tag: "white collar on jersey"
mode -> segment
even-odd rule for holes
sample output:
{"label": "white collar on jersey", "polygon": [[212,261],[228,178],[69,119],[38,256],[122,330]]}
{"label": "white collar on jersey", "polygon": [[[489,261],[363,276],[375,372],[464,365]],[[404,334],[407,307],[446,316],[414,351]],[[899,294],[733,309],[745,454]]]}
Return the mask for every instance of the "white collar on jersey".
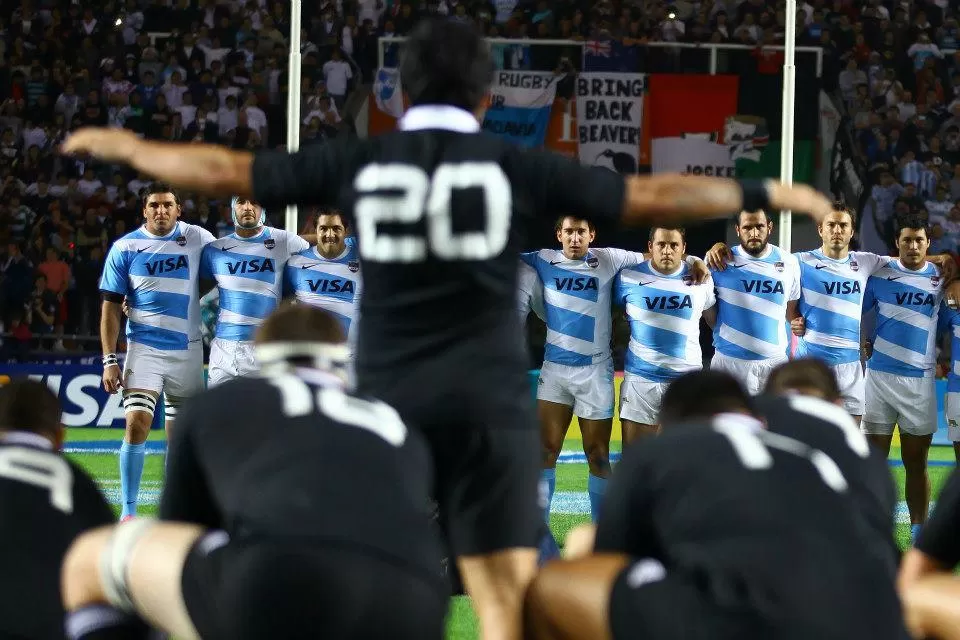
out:
{"label": "white collar on jersey", "polygon": [[908,268],[901,262],[900,258],[896,258],[896,264],[899,268],[903,272],[908,275],[926,276],[928,273],[928,265],[933,264],[928,262],[923,263],[918,269],[912,269]]}
{"label": "white collar on jersey", "polygon": [[35,433],[22,431],[10,431],[8,432],[0,432],[0,440],[7,444],[22,445],[32,446],[49,450],[53,450],[53,444],[49,439],[41,435]]}
{"label": "white collar on jersey", "polygon": [[310,248],[312,248],[313,252],[317,259],[323,260],[329,262],[335,262],[344,258],[350,251],[351,247],[347,246],[344,249],[339,255],[333,258],[327,258],[320,254],[318,245],[314,245]]}
{"label": "white collar on jersey", "polygon": [[403,131],[409,131],[438,129],[464,133],[476,133],[480,131],[480,125],[474,115],[463,109],[448,105],[420,105],[409,108],[399,121],[399,129]]}
{"label": "white collar on jersey", "polygon": [[721,413],[713,416],[712,421],[715,424],[730,428],[740,428],[755,432],[764,429],[763,423],[754,417],[740,413],[728,412],[730,413]]}
{"label": "white collar on jersey", "polygon": [[179,230],[180,221],[177,220],[171,232],[165,235],[156,235],[152,233],[147,230],[146,224],[143,224],[140,229],[143,234],[152,239],[168,239],[174,236]]}

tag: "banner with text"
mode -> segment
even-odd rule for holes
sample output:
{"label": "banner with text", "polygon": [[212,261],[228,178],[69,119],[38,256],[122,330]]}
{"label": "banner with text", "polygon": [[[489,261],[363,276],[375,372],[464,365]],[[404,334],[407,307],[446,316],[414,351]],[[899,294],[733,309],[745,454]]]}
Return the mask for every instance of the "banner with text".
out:
{"label": "banner with text", "polygon": [[586,72],[580,74],[577,80],[576,114],[579,143],[579,158],[582,164],[605,167],[622,174],[637,174],[640,163],[640,150],[646,80],[645,74],[628,73]]}
{"label": "banner with text", "polygon": [[561,77],[549,72],[509,71],[497,71],[491,89],[490,101],[482,126],[485,131],[507,138],[524,147],[530,148],[543,146],[556,91],[556,81]]}
{"label": "banner with text", "polygon": [[[124,428],[125,420],[121,393],[109,394],[104,391],[102,385],[103,365],[63,365],[21,364],[19,365],[3,365],[0,369],[0,386],[4,385],[12,378],[24,377],[43,382],[58,396],[63,409],[62,422],[68,427],[109,427]],[[159,402],[151,428],[155,429],[163,427],[163,403]]]}
{"label": "banner with text", "polygon": [[647,102],[651,168],[653,172],[679,172],[687,174],[729,177],[735,177],[738,157],[760,155],[754,143],[758,135],[762,137],[762,124],[747,116],[737,117],[739,80],[738,76],[682,75],[659,74],[651,76],[649,87],[649,98]]}

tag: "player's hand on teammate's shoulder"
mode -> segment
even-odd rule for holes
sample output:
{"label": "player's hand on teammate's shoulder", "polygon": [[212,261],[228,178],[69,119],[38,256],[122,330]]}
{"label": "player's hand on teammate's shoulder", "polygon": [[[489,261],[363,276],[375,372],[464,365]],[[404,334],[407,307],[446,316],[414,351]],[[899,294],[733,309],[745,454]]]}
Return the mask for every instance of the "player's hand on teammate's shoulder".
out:
{"label": "player's hand on teammate's shoulder", "polygon": [[690,265],[690,272],[691,280],[686,284],[691,285],[695,284],[698,285],[703,284],[710,276],[710,271],[706,263],[693,255],[693,259]]}
{"label": "player's hand on teammate's shoulder", "polygon": [[805,334],[806,330],[805,325],[805,319],[801,316],[793,319],[790,324],[792,333],[797,337],[801,337]]}
{"label": "player's hand on teammate's shoulder", "polygon": [[960,309],[960,280],[955,280],[949,283],[944,291],[944,296],[943,298],[949,308],[955,310]]}
{"label": "player's hand on teammate's shoulder", "polygon": [[718,242],[712,246],[705,256],[705,262],[709,268],[721,271],[725,269],[727,262],[732,262],[734,257],[729,247],[724,242]]}
{"label": "player's hand on teammate's shoulder", "polygon": [[927,260],[937,266],[945,282],[949,283],[955,280],[958,275],[958,266],[956,261],[952,255],[947,254],[928,255]]}
{"label": "player's hand on teammate's shoulder", "polygon": [[66,137],[59,150],[63,155],[74,156],[89,156],[107,162],[128,162],[133,158],[142,140],[133,132],[125,129],[90,127],[83,127]]}

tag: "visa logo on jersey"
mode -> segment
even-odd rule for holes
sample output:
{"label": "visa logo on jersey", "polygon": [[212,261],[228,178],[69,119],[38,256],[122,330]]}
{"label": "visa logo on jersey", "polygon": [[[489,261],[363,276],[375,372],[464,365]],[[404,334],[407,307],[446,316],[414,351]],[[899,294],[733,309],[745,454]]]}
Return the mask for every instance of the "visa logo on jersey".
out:
{"label": "visa logo on jersey", "polygon": [[824,287],[827,294],[832,295],[843,295],[857,293],[857,294],[861,293],[861,287],[859,281],[835,281],[833,282],[824,282]]}
{"label": "visa logo on jersey", "polygon": [[252,273],[271,272],[275,272],[275,266],[273,260],[268,258],[264,259],[256,258],[234,262],[228,262],[227,267],[230,275],[234,275]]}
{"label": "visa logo on jersey", "polygon": [[353,281],[346,279],[326,279],[316,280],[308,279],[307,282],[312,293],[342,293],[355,294],[355,286]]}
{"label": "visa logo on jersey", "polygon": [[669,296],[643,297],[647,310],[675,310],[692,308],[692,301],[689,295],[673,295]]}
{"label": "visa logo on jersey", "polygon": [[554,278],[556,291],[579,291],[598,290],[598,280],[594,277],[566,277],[562,278]]}
{"label": "visa logo on jersey", "polygon": [[762,280],[741,280],[745,293],[770,294],[783,294],[784,290],[782,282],[778,281]]}
{"label": "visa logo on jersey", "polygon": [[149,261],[145,264],[147,272],[151,276],[174,272],[183,269],[189,269],[187,258],[186,256],[180,256],[176,257],[171,257],[159,260]]}
{"label": "visa logo on jersey", "polygon": [[895,294],[896,304],[899,306],[909,305],[910,306],[923,306],[928,305],[933,306],[935,303],[935,299],[933,294],[917,292],[903,292]]}

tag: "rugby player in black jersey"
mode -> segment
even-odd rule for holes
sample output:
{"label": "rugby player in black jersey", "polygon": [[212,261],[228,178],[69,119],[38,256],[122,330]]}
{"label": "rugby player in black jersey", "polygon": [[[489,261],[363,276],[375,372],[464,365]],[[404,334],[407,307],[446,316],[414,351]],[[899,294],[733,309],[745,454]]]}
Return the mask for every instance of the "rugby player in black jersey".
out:
{"label": "rugby player in black jersey", "polygon": [[400,72],[411,107],[399,122],[399,131],[366,140],[337,139],[293,153],[236,151],[217,146],[146,141],[119,129],[79,129],[63,144],[63,153],[89,155],[111,163],[127,164],[180,187],[212,195],[253,197],[269,208],[295,204],[339,207],[355,220],[365,283],[355,367],[360,389],[395,406],[407,424],[426,435],[433,456],[442,524],[479,618],[484,639],[519,639],[522,594],[537,569],[537,491],[540,461],[536,419],[530,404],[525,355],[515,305],[518,254],[524,245],[524,231],[534,216],[552,219],[562,212],[635,224],[684,223],[731,216],[744,209],[786,209],[809,213],[818,221],[832,210],[828,200],[808,186],[669,174],[623,176],[547,152],[521,150],[505,139],[480,131],[494,69],[486,43],[471,25],[432,17],[416,25],[404,44]]}
{"label": "rugby player in black jersey", "polygon": [[195,397],[180,414],[169,453],[167,476],[160,507],[161,520],[137,519],[93,531],[78,539],[64,563],[63,592],[72,639],[143,638],[149,625],[180,638],[389,638],[412,640],[440,640],[450,591],[441,572],[440,538],[428,507],[432,470],[428,449],[419,432],[408,429],[392,407],[345,390],[347,351],[340,321],[326,311],[306,305],[284,305],[265,320],[256,334],[255,353],[261,368],[258,376],[232,380]]}

